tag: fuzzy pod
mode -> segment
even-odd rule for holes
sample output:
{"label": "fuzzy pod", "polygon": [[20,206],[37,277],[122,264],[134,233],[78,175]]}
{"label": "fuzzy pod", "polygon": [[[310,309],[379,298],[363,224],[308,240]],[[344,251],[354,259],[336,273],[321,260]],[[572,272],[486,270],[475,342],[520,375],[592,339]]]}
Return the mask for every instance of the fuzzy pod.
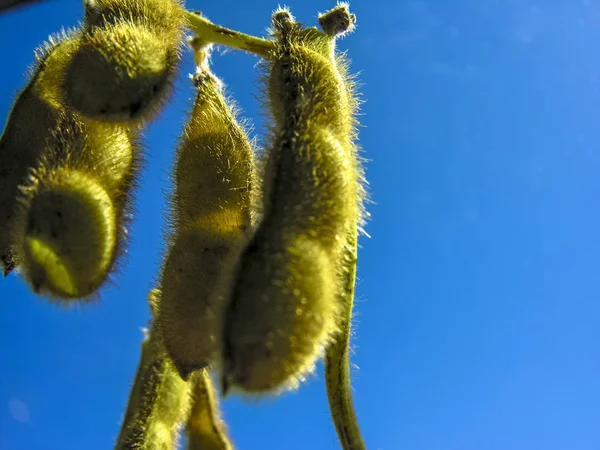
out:
{"label": "fuzzy pod", "polygon": [[222,362],[224,387],[251,393],[260,393],[295,388],[311,371],[338,329],[339,293],[338,263],[342,257],[347,231],[357,224],[361,207],[361,171],[356,147],[355,114],[358,103],[353,90],[353,81],[347,74],[347,63],[335,52],[335,31],[329,34],[297,24],[288,10],[277,10],[272,19],[277,46],[268,64],[264,89],[274,121],[272,140],[264,174],[264,218],[240,259],[226,316]]}
{"label": "fuzzy pod", "polygon": [[189,409],[189,384],[180,378],[164,351],[159,335],[152,329],[142,345],[140,360],[119,435],[114,450],[172,450],[176,448],[179,437],[179,433]]}
{"label": "fuzzy pod", "polygon": [[56,170],[39,177],[31,188],[23,221],[23,233],[21,254],[24,275],[36,293],[47,294],[60,298],[78,298],[87,296],[94,292],[104,280],[114,258],[117,240],[116,214],[111,198],[101,184],[88,174],[69,170]]}
{"label": "fuzzy pod", "polygon": [[64,83],[65,99],[66,103],[87,118],[112,122],[128,122],[139,124],[152,119],[160,112],[170,97],[181,59],[181,47],[183,42],[185,19],[185,10],[180,2],[174,0],[154,1],[100,1],[87,2],[84,30],[79,47],[67,69]]}
{"label": "fuzzy pod", "polygon": [[204,368],[218,359],[226,289],[230,286],[233,268],[248,238],[253,214],[254,177],[253,148],[242,127],[238,122],[230,102],[224,97],[220,81],[206,69],[195,76],[197,94],[191,117],[186,125],[176,152],[173,180],[175,187],[171,202],[171,240],[161,275],[162,300],[158,308],[157,325],[161,331],[168,352],[183,378],[187,379],[193,371]]}
{"label": "fuzzy pod", "polygon": [[77,47],[79,34],[73,32],[63,33],[51,37],[49,41],[37,49],[35,62],[30,70],[30,78],[27,84],[17,97],[10,112],[0,139],[0,262],[5,276],[19,263],[12,239],[20,185],[24,183],[31,169],[37,165],[38,160],[43,153],[49,136],[56,127],[64,110],[62,103],[61,86],[64,69]]}
{"label": "fuzzy pod", "polygon": [[169,39],[179,39],[180,31],[176,28],[182,26],[182,18],[184,6],[182,1],[178,0],[84,0],[84,24],[89,29],[96,27],[104,27],[117,24],[126,21],[149,27],[159,33],[170,34]]}
{"label": "fuzzy pod", "polygon": [[336,292],[335,266],[327,252],[316,239],[303,235],[274,242],[272,238],[255,238],[245,252],[234,288],[226,326],[223,390],[236,389],[251,393],[260,393],[297,388],[307,374],[313,371],[317,358],[322,355],[324,346],[332,330],[337,304],[331,300]]}
{"label": "fuzzy pod", "polygon": [[[296,136],[306,133],[326,135],[341,148],[345,162],[343,169],[348,179],[345,193],[339,195],[349,199],[336,204],[344,203],[355,210],[355,215],[361,215],[364,192],[362,184],[362,171],[356,145],[358,124],[356,114],[360,102],[357,97],[354,76],[349,73],[349,62],[345,55],[336,51],[336,40],[342,23],[354,24],[355,18],[345,21],[340,18],[334,19],[340,13],[350,15],[347,5],[343,4],[320,16],[320,20],[337,32],[333,35],[320,31],[313,27],[305,28],[295,21],[288,10],[280,9],[273,14],[273,34],[277,41],[276,49],[265,70],[263,93],[269,100],[267,106],[274,120],[274,126],[271,132],[274,141],[287,141],[287,147],[293,146]],[[265,214],[272,205],[273,200],[282,195],[270,195],[273,185],[280,182],[282,165],[306,162],[305,154],[286,150],[286,143],[275,142],[268,156],[265,177]],[[329,156],[315,151],[309,155],[314,165],[332,171],[336,168],[328,161]],[[302,183],[310,195],[311,185],[318,191],[318,184],[328,179],[315,176]],[[297,176],[304,171],[298,170],[293,174]],[[344,240],[338,235],[338,245]]]}
{"label": "fuzzy pod", "polygon": [[164,337],[165,346],[182,378],[187,380],[192,372],[206,367],[218,357],[219,341],[225,302],[223,295],[231,280],[230,274],[245,240],[240,238],[240,231],[226,235],[206,232],[201,229],[193,229],[178,233],[169,249],[163,268],[161,277],[162,299],[158,309],[157,322]]}
{"label": "fuzzy pod", "polygon": [[[221,81],[206,69],[192,77],[197,91],[190,119],[186,125],[177,150],[175,159],[174,178],[175,190],[172,202],[174,230],[196,225],[199,220],[203,223],[209,222],[211,217],[215,216],[214,224],[217,228],[227,215],[232,217],[224,223],[239,223],[240,227],[249,228],[252,220],[251,206],[255,190],[254,155],[253,144],[246,135],[245,124],[237,121],[237,108],[232,99],[228,99],[224,95]],[[224,225],[228,228],[232,225]]]}
{"label": "fuzzy pod", "polygon": [[227,434],[226,426],[221,417],[218,399],[210,375],[206,369],[195,373],[190,380],[191,386],[191,405],[190,412],[186,427],[187,445],[187,450],[232,450],[233,446]]}
{"label": "fuzzy pod", "polygon": [[23,273],[35,291],[53,298],[71,300],[93,297],[108,278],[124,248],[127,226],[130,219],[132,195],[140,165],[141,153],[137,133],[124,127],[81,120],[77,115],[65,113],[47,140],[44,152],[38,164],[22,187],[13,235],[18,254],[23,258]]}

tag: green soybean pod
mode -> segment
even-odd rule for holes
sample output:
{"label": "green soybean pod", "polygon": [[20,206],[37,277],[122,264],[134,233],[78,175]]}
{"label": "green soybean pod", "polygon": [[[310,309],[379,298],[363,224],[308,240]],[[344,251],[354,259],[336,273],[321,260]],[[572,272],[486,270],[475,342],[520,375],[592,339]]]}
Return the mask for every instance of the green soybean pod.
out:
{"label": "green soybean pod", "polygon": [[105,189],[89,174],[67,169],[58,169],[39,176],[29,189],[22,221],[22,248],[19,253],[22,259],[24,275],[36,293],[64,299],[74,299],[92,295],[103,281],[110,267],[116,247],[117,235],[114,205]]}
{"label": "green soybean pod", "polygon": [[114,450],[176,450],[179,437],[179,433],[189,409],[189,384],[181,379],[172,365],[162,346],[159,334],[152,328],[143,344],[141,350],[141,357],[119,435]]}
{"label": "green soybean pod", "polygon": [[[361,171],[356,148],[355,114],[358,103],[355,97],[353,80],[347,73],[347,64],[335,51],[335,37],[348,28],[325,25],[329,32],[321,32],[314,28],[302,28],[287,10],[277,10],[272,17],[277,46],[268,64],[265,80],[271,111],[275,122],[273,139],[265,169],[264,218],[240,259],[226,316],[222,362],[224,391],[232,388],[247,392],[261,393],[295,387],[310,373],[337,331],[340,307],[338,265],[346,244],[346,231],[357,224],[361,203]],[[350,28],[355,20],[351,18],[347,22]]]}
{"label": "green soybean pod", "polygon": [[[270,205],[263,221],[239,261],[237,274],[226,315],[223,368],[225,391],[231,388],[257,393],[296,388],[313,369],[331,335],[336,329],[336,318],[338,303],[335,299],[338,287],[336,275],[337,248],[318,234],[323,230],[311,230],[309,225],[301,222],[312,221],[318,224],[319,214],[324,214],[330,202],[326,194],[307,197],[298,178],[290,170],[288,182],[294,182],[295,192],[288,191],[284,199],[279,191],[286,188],[281,180],[273,184],[272,197],[278,196],[279,200]],[[332,154],[340,150],[338,144],[327,135],[302,133],[295,144],[299,152],[328,152]],[[326,175],[330,179],[323,185],[331,187],[344,182],[336,178],[343,175],[342,170]],[[310,172],[318,170],[308,164],[303,170]],[[274,214],[276,207],[282,207],[282,215]],[[339,157],[337,167],[342,168],[343,159]],[[336,192],[328,188],[328,193]],[[305,208],[299,207],[306,202]]]}
{"label": "green soybean pod", "polygon": [[60,81],[64,68],[78,44],[76,32],[69,32],[53,36],[37,50],[36,61],[30,71],[30,80],[17,97],[10,112],[0,139],[0,261],[5,277],[19,263],[14,250],[13,233],[19,186],[24,183],[31,169],[36,166],[39,158],[43,154],[46,142],[52,130],[56,128],[60,115],[63,111],[60,94]]}
{"label": "green soybean pod", "polygon": [[105,27],[109,25],[113,25],[127,21],[152,28],[158,33],[171,34],[170,39],[179,39],[179,32],[174,25],[181,26],[182,9],[184,8],[183,2],[179,0],[84,0],[84,24],[89,29],[96,27]]}
{"label": "green soybean pod", "polygon": [[116,259],[123,249],[133,187],[139,163],[140,153],[136,135],[126,128],[82,121],[76,116],[66,113],[47,141],[45,151],[38,165],[22,188],[19,211],[13,236],[23,262],[23,273],[35,291],[57,299],[69,300],[92,297],[114,269]]}
{"label": "green soybean pod", "polygon": [[138,125],[155,117],[169,99],[173,84],[179,67],[185,22],[185,9],[179,1],[173,0],[107,1],[100,0],[87,3],[84,28],[80,45],[67,69],[64,81],[65,100],[68,105],[88,118],[113,122],[130,122]]}
{"label": "green soybean pod", "polygon": [[191,386],[191,407],[186,427],[187,445],[187,450],[232,450],[233,446],[227,434],[225,424],[220,416],[219,404],[210,375],[206,369],[194,373],[190,380]]}
{"label": "green soybean pod", "polygon": [[[361,432],[354,406],[350,375],[350,343],[355,287],[358,245],[358,234],[367,214],[362,207],[362,202],[366,195],[362,182],[358,185],[359,199],[359,217],[349,225],[346,235],[346,244],[338,264],[338,276],[340,284],[339,295],[340,310],[338,314],[338,331],[333,335],[325,353],[325,380],[331,415],[343,450],[362,450],[366,448]],[[319,16],[319,22],[322,29],[329,35],[336,35],[352,28],[356,20],[355,16],[349,13],[347,4],[342,3],[330,11]],[[349,90],[351,98],[355,83],[351,80]],[[364,179],[362,168],[358,166],[359,179]],[[355,100],[354,107],[358,104]]]}
{"label": "green soybean pod", "polygon": [[171,201],[171,239],[161,276],[162,300],[157,313],[157,324],[164,338],[165,346],[181,376],[186,380],[193,371],[201,369],[218,360],[226,290],[230,284],[233,268],[242,249],[247,241],[252,222],[253,213],[254,177],[253,146],[247,137],[244,129],[236,119],[233,107],[223,94],[220,81],[205,66],[194,78],[197,89],[197,95],[190,119],[186,125],[176,152],[174,172],[174,192]]}

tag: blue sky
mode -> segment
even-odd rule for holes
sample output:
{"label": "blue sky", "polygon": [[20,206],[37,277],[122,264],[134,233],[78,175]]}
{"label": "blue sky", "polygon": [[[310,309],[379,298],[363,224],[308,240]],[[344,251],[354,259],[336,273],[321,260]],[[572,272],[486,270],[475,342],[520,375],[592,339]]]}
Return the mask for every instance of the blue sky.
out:
{"label": "blue sky", "polygon": [[[356,0],[350,4],[359,21],[356,32],[338,43],[350,53],[353,71],[360,72],[363,98],[361,139],[371,194],[369,235],[360,241],[353,363],[354,398],[368,450],[598,450],[600,414],[600,202],[600,64],[597,49],[600,38],[600,1],[460,0]],[[150,316],[145,299],[160,261],[164,198],[172,150],[193,92],[183,75],[173,102],[147,132],[150,156],[139,196],[128,259],[114,286],[104,291],[101,303],[67,311],[34,296],[16,275],[0,280],[0,448],[4,450],[105,450],[113,446],[138,360],[142,327]],[[321,367],[299,391],[253,404],[232,396],[222,404],[237,449],[339,449],[329,416]],[[58,0],[0,17],[3,62],[0,74],[0,121],[4,121],[36,46],[62,26],[74,26],[83,11],[79,0]],[[213,67],[260,132],[255,57],[231,51],[213,57]],[[252,34],[263,34],[277,1],[188,2],[189,9],[200,9],[214,22]],[[333,6],[332,2],[306,0],[286,2],[299,20],[314,26],[317,14]],[[194,71],[188,55],[181,75]]]}

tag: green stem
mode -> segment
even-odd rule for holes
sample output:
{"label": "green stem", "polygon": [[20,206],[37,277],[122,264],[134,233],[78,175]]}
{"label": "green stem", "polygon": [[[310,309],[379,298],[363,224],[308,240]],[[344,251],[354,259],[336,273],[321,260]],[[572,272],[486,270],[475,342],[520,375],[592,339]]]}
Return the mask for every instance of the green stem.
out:
{"label": "green stem", "polygon": [[253,53],[266,59],[270,58],[275,45],[272,41],[245,34],[237,31],[222,27],[215,24],[195,13],[188,11],[186,13],[188,26],[199,38],[208,43],[214,43],[219,45],[223,45]]}
{"label": "green stem", "polygon": [[352,312],[355,286],[357,255],[357,231],[355,228],[349,237],[348,242],[347,258],[344,262],[347,272],[344,278],[345,283],[342,294],[343,307],[339,333],[334,341],[326,351],[325,360],[325,373],[328,398],[332,416],[343,450],[365,450],[366,448],[362,438],[353,403],[350,378],[350,359],[349,355]]}

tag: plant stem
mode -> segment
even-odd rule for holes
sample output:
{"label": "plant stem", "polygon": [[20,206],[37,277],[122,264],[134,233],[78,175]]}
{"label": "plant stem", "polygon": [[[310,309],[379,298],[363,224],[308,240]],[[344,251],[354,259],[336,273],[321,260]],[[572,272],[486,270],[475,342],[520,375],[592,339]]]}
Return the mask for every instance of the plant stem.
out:
{"label": "plant stem", "polygon": [[209,43],[213,43],[226,46],[253,53],[266,59],[270,59],[275,44],[271,41],[242,33],[237,31],[222,27],[215,24],[195,13],[187,11],[186,15],[188,23],[188,27],[201,39]]}
{"label": "plant stem", "polygon": [[351,392],[349,351],[351,328],[351,322],[355,287],[357,252],[357,231],[355,228],[348,239],[347,261],[343,261],[347,271],[344,281],[343,291],[341,295],[343,304],[342,317],[340,324],[340,330],[335,340],[326,351],[325,360],[325,372],[327,392],[331,413],[341,445],[344,450],[365,450],[366,448],[362,438],[355,411]]}

